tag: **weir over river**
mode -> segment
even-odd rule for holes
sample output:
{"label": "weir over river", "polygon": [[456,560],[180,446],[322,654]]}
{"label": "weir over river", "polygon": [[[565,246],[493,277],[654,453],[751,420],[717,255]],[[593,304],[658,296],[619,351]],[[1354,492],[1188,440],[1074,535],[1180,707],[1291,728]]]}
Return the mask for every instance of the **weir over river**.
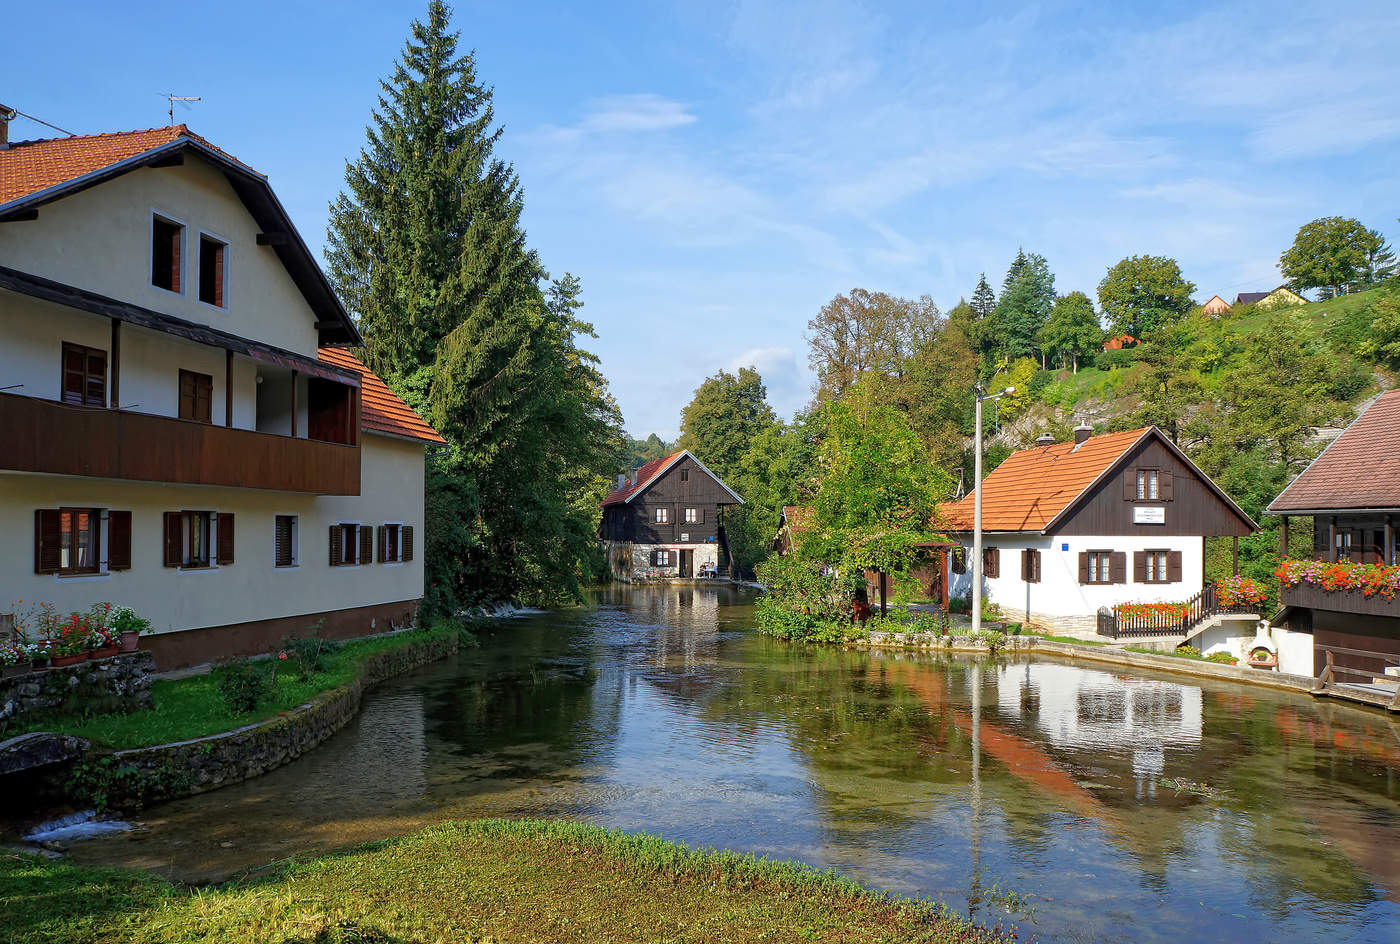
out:
{"label": "weir over river", "polygon": [[73,843],[77,862],[145,867],[184,881],[212,881],[300,854],[401,834],[442,819],[493,816],[560,817],[830,867],[878,888],[939,899],[984,921],[1010,923],[1040,941],[1273,941],[1400,942],[1400,726],[1379,712],[1262,689],[1109,669],[1049,659],[982,659],[808,649],[763,638],[752,629],[750,593],[721,586],[603,590],[591,605],[499,621],[476,649],[374,689],[357,721],[307,758],[251,782],[145,810],[138,831]]}

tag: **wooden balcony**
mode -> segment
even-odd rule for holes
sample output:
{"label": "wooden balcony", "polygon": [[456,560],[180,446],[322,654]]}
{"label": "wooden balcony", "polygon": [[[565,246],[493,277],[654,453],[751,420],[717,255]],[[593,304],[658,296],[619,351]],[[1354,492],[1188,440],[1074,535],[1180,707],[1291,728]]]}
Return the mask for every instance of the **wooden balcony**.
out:
{"label": "wooden balcony", "polygon": [[332,495],[360,494],[360,446],[315,441],[146,414],[75,405],[0,392],[0,470],[169,483],[238,487]]}
{"label": "wooden balcony", "polygon": [[1337,612],[1387,617],[1400,617],[1400,596],[1394,599],[1388,599],[1379,595],[1366,596],[1359,590],[1330,591],[1311,583],[1301,583],[1295,586],[1282,586],[1280,598],[1282,605]]}

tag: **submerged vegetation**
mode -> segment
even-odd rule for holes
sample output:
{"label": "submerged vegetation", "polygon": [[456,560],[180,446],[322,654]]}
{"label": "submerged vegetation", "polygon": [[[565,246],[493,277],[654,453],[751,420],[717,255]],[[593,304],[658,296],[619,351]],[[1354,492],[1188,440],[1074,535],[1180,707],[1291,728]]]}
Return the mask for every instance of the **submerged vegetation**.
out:
{"label": "submerged vegetation", "polygon": [[650,835],[632,835],[564,822],[485,820],[432,827],[412,835],[281,868],[267,877],[247,878],[209,889],[186,889],[142,872],[84,868],[13,854],[0,859],[0,905],[10,942],[95,942],[276,941],[288,944],[427,944],[440,941],[631,942],[742,942],[773,940],[950,944],[994,944],[1011,938],[970,923],[938,904],[883,895],[829,872],[727,852],[691,849]]}

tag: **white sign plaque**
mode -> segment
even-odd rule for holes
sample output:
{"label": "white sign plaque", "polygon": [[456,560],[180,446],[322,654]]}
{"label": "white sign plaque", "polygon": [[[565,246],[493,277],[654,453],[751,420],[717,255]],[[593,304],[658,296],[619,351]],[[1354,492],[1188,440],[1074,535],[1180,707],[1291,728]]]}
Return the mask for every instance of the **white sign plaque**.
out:
{"label": "white sign plaque", "polygon": [[1133,520],[1135,524],[1165,524],[1165,506],[1134,506],[1133,511]]}

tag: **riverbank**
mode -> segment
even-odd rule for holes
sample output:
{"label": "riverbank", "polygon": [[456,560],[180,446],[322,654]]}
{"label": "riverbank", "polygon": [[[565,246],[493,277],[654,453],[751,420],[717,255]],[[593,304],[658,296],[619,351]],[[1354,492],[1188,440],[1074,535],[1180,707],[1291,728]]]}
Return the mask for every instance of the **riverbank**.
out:
{"label": "riverbank", "polygon": [[135,870],[91,869],[22,855],[0,855],[0,907],[11,942],[188,941],[380,942],[480,941],[741,942],[779,940],[953,944],[1000,944],[1012,938],[972,925],[941,906],[879,894],[832,873],[725,852],[692,849],[647,835],[630,835],[581,824],[534,820],[486,820],[435,826],[409,836],[281,867],[273,873],[194,891]]}

